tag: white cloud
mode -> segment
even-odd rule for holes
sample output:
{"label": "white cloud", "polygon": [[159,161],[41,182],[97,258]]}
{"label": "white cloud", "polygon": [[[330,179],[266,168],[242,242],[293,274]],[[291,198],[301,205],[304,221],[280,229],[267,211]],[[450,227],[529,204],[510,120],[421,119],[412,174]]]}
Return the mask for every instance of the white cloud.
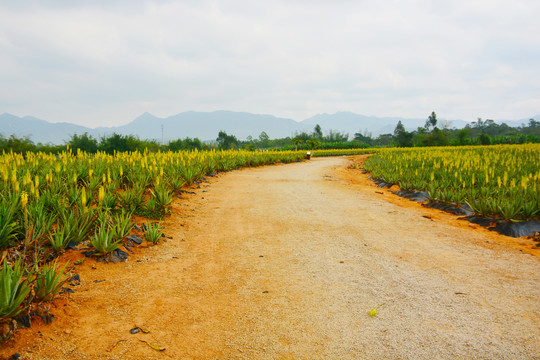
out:
{"label": "white cloud", "polygon": [[145,110],[163,117],[187,110],[212,111],[222,109],[274,114],[300,120],[318,113],[348,110],[368,115],[424,117],[434,109],[442,118],[462,118],[471,120],[491,114],[493,118],[523,118],[539,112],[540,89],[538,85],[540,49],[538,14],[540,6],[536,1],[345,1],[285,1],[257,2],[241,0],[224,2],[208,1],[76,1],[0,1],[0,110],[22,115],[28,114],[54,121],[68,121],[93,126],[127,123]]}

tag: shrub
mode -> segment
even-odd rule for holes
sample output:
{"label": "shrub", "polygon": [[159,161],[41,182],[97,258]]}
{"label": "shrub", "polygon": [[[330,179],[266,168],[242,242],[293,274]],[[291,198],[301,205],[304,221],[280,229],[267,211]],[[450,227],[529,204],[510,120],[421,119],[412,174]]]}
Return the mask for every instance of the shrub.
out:
{"label": "shrub", "polygon": [[30,286],[32,274],[27,275],[24,279],[24,267],[21,261],[17,260],[13,265],[9,265],[6,260],[0,270],[0,318],[8,318],[15,317],[23,311],[28,308],[28,304],[23,303],[31,290],[31,286]]}
{"label": "shrub", "polygon": [[45,265],[36,271],[36,284],[34,292],[34,301],[39,302],[48,301],[52,301],[61,289],[70,276],[70,272],[63,274],[67,264],[67,262],[61,270],[57,272],[57,261],[55,261]]}
{"label": "shrub", "polygon": [[149,223],[146,230],[144,232],[145,237],[147,241],[154,243],[152,244],[157,244],[161,238],[161,227],[159,223]]}

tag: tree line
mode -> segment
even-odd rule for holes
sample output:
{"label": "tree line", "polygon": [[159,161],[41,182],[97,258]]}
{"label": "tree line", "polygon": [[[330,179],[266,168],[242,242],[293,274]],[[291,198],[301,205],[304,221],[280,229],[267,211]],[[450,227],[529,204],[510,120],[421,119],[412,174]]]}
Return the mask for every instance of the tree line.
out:
{"label": "tree line", "polygon": [[508,144],[536,143],[540,142],[540,122],[534,119],[530,119],[527,125],[523,124],[519,127],[510,127],[506,123],[498,124],[492,120],[488,119],[484,121],[479,117],[476,122],[467,125],[461,129],[457,129],[439,128],[436,113],[433,111],[426,121],[424,127],[419,127],[415,130],[410,132],[406,131],[400,120],[394,131],[391,144],[398,147],[443,146],[479,145]]}
{"label": "tree line", "polygon": [[378,147],[446,146],[535,143],[540,142],[540,122],[533,119],[519,127],[511,127],[504,123],[498,124],[491,120],[483,120],[479,117],[476,122],[467,125],[462,129],[449,129],[443,124],[440,129],[436,113],[432,112],[428,117],[424,126],[408,132],[400,120],[391,134],[384,134],[374,137],[367,131],[355,133],[352,138],[346,133],[330,130],[325,135],[320,125],[316,125],[312,132],[300,132],[291,137],[272,139],[264,131],[256,138],[249,136],[243,141],[221,130],[214,142],[204,142],[197,138],[176,139],[163,144],[155,140],[144,140],[132,135],[122,135],[115,133],[98,139],[87,133],[74,135],[63,145],[33,143],[29,137],[18,138],[14,134],[7,138],[0,134],[0,151],[24,153],[41,151],[51,153],[58,153],[69,147],[74,151],[80,150],[90,153],[102,152],[109,153],[129,151],[177,151],[181,150],[238,149],[255,150],[268,149],[289,150],[344,149]]}

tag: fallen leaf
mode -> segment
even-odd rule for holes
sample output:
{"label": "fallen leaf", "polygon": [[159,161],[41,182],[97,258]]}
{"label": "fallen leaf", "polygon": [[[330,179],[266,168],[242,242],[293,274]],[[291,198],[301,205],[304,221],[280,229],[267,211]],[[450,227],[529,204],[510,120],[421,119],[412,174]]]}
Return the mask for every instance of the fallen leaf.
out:
{"label": "fallen leaf", "polygon": [[146,329],[139,326],[135,325],[136,328],[141,329],[139,330],[146,334],[150,332],[150,331]]}
{"label": "fallen leaf", "polygon": [[154,345],[144,340],[139,339],[139,341],[146,343],[146,344],[152,348],[157,351],[162,351],[166,350],[166,348]]}

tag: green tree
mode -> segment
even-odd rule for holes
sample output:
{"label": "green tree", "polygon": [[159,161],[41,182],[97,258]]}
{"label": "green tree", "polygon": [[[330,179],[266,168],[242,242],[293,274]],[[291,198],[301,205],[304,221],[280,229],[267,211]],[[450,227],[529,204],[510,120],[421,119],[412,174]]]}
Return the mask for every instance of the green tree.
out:
{"label": "green tree", "polygon": [[413,133],[407,132],[404,127],[404,126],[401,121],[398,121],[398,122],[394,131],[394,138],[398,147],[409,147],[413,145],[412,138],[413,140]]}
{"label": "green tree", "polygon": [[71,148],[76,151],[78,149],[79,149],[88,153],[96,153],[98,150],[98,141],[86,132],[81,135],[73,134],[71,138],[68,143]]}
{"label": "green tree", "polygon": [[319,147],[320,147],[321,143],[319,140],[315,139],[310,139],[306,141],[306,143],[311,150],[316,149]]}
{"label": "green tree", "polygon": [[425,127],[428,131],[430,128],[435,128],[437,124],[437,117],[435,112],[433,111],[426,121],[425,126]]}
{"label": "green tree", "polygon": [[492,142],[491,137],[487,134],[483,133],[479,136],[478,140],[480,144],[485,145],[490,145]]}
{"label": "green tree", "polygon": [[345,142],[348,140],[349,136],[349,134],[345,133],[335,132],[332,130],[330,130],[327,136],[326,135],[323,139],[324,142]]}
{"label": "green tree", "polygon": [[304,142],[304,140],[303,140],[298,137],[295,137],[290,140],[294,143],[295,147],[295,151],[298,151],[298,145]]}
{"label": "green tree", "polygon": [[107,137],[102,137],[98,146],[99,150],[103,151],[109,154],[113,154],[115,150],[118,152],[135,151],[137,150],[142,151],[146,148],[153,151],[157,151],[161,146],[155,141],[148,141],[144,142],[140,140],[136,137],[132,135],[121,135],[114,132],[111,136]]}
{"label": "green tree", "polygon": [[449,141],[447,136],[445,132],[436,127],[422,140],[422,145],[427,146],[445,146],[449,145]]}
{"label": "green tree", "polygon": [[269,139],[269,138],[268,134],[264,131],[263,130],[259,136],[259,139],[261,142],[266,141],[270,140]]}
{"label": "green tree", "polygon": [[297,138],[305,142],[306,141],[312,138],[311,135],[305,132],[301,132],[300,134],[296,133],[295,136],[295,138]]}
{"label": "green tree", "polygon": [[354,134],[354,138],[353,141],[358,141],[364,143],[364,144],[373,145],[374,138],[373,140],[372,135],[372,133],[367,131],[367,128],[362,134],[360,131]]}
{"label": "green tree", "polygon": [[322,130],[320,125],[318,124],[317,124],[314,129],[313,136],[316,139],[322,140],[323,136]]}
{"label": "green tree", "polygon": [[263,130],[259,136],[259,146],[263,148],[264,148],[268,147],[269,141],[270,140],[268,134],[264,131]]}
{"label": "green tree", "polygon": [[379,146],[389,146],[393,143],[394,139],[394,136],[391,134],[381,134],[375,139],[374,144],[374,145]]}
{"label": "green tree", "polygon": [[220,131],[216,140],[219,148],[224,150],[231,149],[238,149],[239,145],[239,142],[237,138],[233,135],[229,135],[225,132],[224,131]]}
{"label": "green tree", "polygon": [[457,141],[458,145],[465,145],[469,144],[470,140],[469,139],[470,128],[465,128],[458,130],[458,131],[456,135],[457,137]]}
{"label": "green tree", "polygon": [[11,151],[19,153],[23,153],[35,151],[37,146],[33,143],[28,136],[21,138],[17,138],[13,133],[5,142],[5,150]]}

